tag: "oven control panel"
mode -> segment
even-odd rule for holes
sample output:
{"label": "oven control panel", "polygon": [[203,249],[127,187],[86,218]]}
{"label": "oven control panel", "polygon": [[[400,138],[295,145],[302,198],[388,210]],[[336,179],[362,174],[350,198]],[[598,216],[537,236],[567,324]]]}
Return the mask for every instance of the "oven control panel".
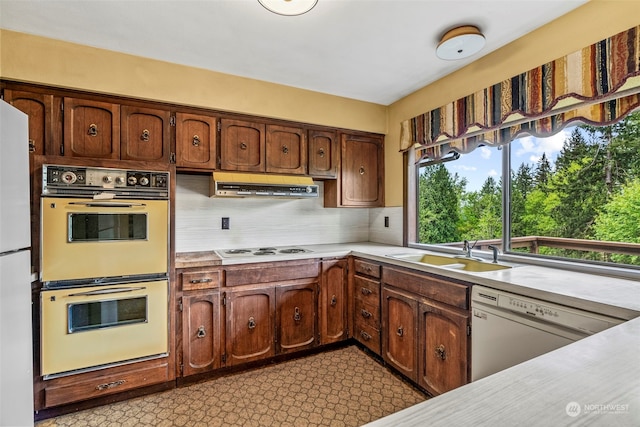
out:
{"label": "oven control panel", "polygon": [[61,165],[43,165],[43,194],[85,194],[89,195],[104,191],[108,191],[118,195],[126,196],[157,194],[161,195],[168,193],[169,183],[169,172],[163,171],[149,171],[91,167],[84,167]]}

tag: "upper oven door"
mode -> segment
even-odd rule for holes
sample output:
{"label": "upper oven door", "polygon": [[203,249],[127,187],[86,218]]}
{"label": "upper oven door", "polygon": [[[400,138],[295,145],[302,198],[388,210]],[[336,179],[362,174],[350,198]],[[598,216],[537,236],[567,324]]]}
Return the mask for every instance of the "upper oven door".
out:
{"label": "upper oven door", "polygon": [[68,199],[64,198],[42,197],[41,256],[41,280],[45,282],[82,279],[157,274],[166,274],[168,270],[168,200],[115,200],[99,201],[87,198]]}

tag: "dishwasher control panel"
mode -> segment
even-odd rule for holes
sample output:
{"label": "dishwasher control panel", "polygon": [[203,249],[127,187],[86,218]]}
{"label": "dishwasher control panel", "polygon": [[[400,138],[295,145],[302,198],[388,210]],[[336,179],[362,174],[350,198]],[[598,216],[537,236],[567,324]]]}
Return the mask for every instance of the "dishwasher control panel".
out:
{"label": "dishwasher control panel", "polygon": [[586,311],[576,309],[507,292],[475,285],[472,289],[472,302],[499,308],[524,317],[535,319],[540,322],[551,323],[564,327],[592,334],[602,331],[623,322],[621,320]]}

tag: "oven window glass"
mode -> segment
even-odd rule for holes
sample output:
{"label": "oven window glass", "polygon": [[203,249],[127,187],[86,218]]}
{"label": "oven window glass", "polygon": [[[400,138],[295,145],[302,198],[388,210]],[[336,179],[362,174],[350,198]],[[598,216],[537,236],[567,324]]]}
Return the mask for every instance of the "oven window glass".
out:
{"label": "oven window glass", "polygon": [[69,333],[123,325],[137,323],[143,323],[147,321],[147,296],[133,298],[70,304],[68,306],[68,325]]}
{"label": "oven window glass", "polygon": [[115,241],[132,240],[147,240],[147,213],[76,213],[69,215],[69,242]]}

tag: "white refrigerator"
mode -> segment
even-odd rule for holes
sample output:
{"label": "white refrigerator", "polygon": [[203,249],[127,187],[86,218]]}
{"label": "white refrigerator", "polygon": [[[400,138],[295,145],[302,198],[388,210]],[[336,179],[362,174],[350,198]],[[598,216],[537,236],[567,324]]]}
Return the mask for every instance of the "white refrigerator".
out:
{"label": "white refrigerator", "polygon": [[28,132],[28,116],[0,99],[0,426],[33,426],[34,411],[33,402],[32,325],[31,306],[30,211]]}

